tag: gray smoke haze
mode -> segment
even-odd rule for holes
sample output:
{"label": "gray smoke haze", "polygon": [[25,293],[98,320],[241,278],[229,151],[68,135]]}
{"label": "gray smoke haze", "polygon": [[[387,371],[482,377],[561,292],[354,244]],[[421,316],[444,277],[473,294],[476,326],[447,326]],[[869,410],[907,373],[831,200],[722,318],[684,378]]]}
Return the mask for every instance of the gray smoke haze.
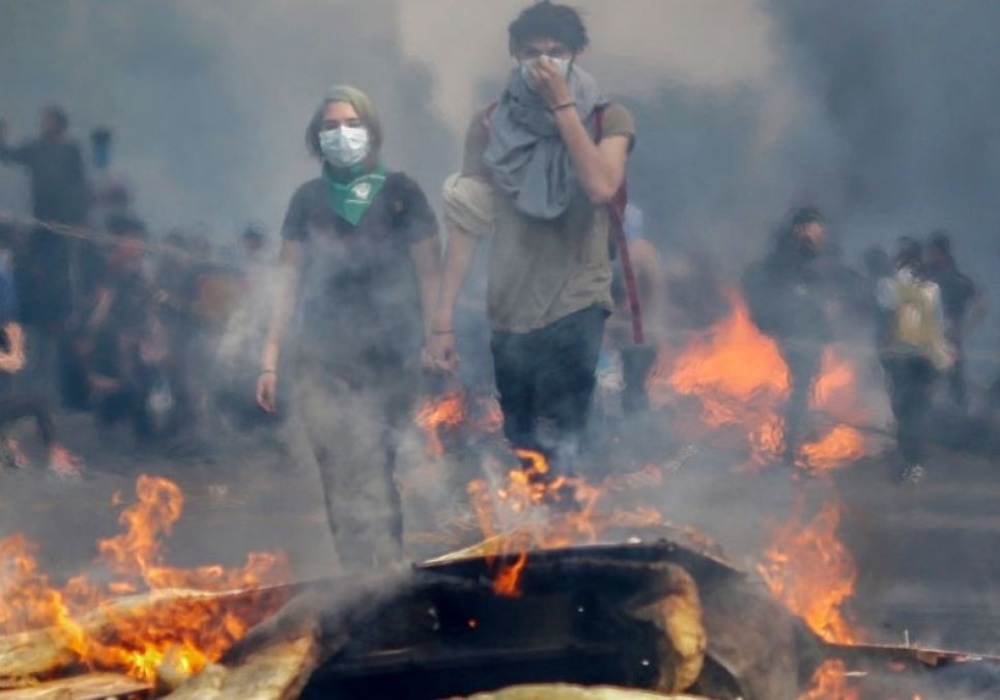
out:
{"label": "gray smoke haze", "polygon": [[246,221],[259,220],[276,229],[292,189],[315,171],[302,143],[305,124],[328,85],[353,81],[368,91],[382,111],[389,135],[388,159],[425,180],[442,172],[425,169],[433,153],[442,163],[456,158],[445,127],[429,111],[431,75],[400,54],[394,0],[376,0],[362,4],[313,0],[274,2],[227,0],[209,3],[181,0],[163,3],[114,0],[98,3],[47,2],[32,3],[4,0],[0,5],[0,112],[10,117],[12,139],[35,135],[38,107],[54,101],[67,107],[77,136],[104,122],[117,129],[115,168],[137,187],[139,210],[159,228],[204,221],[228,234]]}
{"label": "gray smoke haze", "polygon": [[[100,122],[117,128],[116,168],[137,186],[140,210],[159,228],[192,222],[212,223],[225,232],[251,219],[276,227],[292,189],[315,170],[301,143],[304,124],[326,86],[347,80],[370,92],[386,121],[388,161],[414,174],[434,198],[444,174],[456,168],[464,127],[481,97],[481,83],[501,81],[511,64],[506,48],[506,25],[524,4],[521,0],[430,0],[423,2],[376,0],[359,5],[345,0],[221,0],[210,3],[181,0],[162,3],[109,0],[99,3],[74,3],[63,0],[34,3],[0,0],[0,112],[11,119],[11,136],[16,140],[35,133],[38,107],[53,101],[67,106],[78,137]],[[663,84],[725,91],[742,81],[759,82],[767,69],[766,20],[752,3],[634,0],[625,14],[607,2],[583,1],[594,44],[586,59],[589,68],[604,79],[608,90],[633,97],[654,95]],[[9,169],[2,169],[0,195],[7,206],[24,195]],[[668,117],[669,132],[683,139],[688,114]],[[674,165],[665,160],[654,181],[670,189]],[[662,128],[656,122],[640,125],[651,147]],[[712,36],[727,43],[724,55],[711,48]]]}
{"label": "gray smoke haze", "polygon": [[[725,252],[735,268],[758,249],[769,227],[793,203],[811,199],[831,210],[848,242],[883,240],[943,225],[978,241],[989,239],[1000,208],[994,195],[1000,182],[1000,128],[995,120],[1000,50],[993,35],[1000,9],[988,2],[825,2],[638,0],[624,4],[582,0],[594,44],[583,60],[611,94],[628,102],[639,118],[640,146],[633,157],[631,183],[635,200],[649,210],[654,237],[695,242]],[[350,81],[371,92],[387,124],[389,163],[414,173],[434,198],[442,175],[455,168],[468,115],[508,70],[505,25],[525,3],[521,0],[375,0],[361,5],[340,0],[247,0],[73,3],[63,0],[34,3],[0,0],[0,113],[10,116],[15,139],[34,133],[38,106],[55,100],[68,107],[79,135],[100,122],[118,128],[117,168],[138,186],[141,211],[160,227],[203,220],[227,230],[253,219],[275,228],[293,187],[315,170],[302,148],[302,127],[324,88],[335,81]],[[5,206],[24,195],[6,168],[0,186]]]}
{"label": "gray smoke haze", "polygon": [[995,196],[1000,180],[1000,124],[995,117],[1000,101],[1000,49],[993,31],[1000,21],[1000,5],[988,2],[939,3],[932,0],[872,3],[854,0],[833,4],[809,0],[795,3],[770,2],[789,63],[801,89],[819,106],[824,121],[813,128],[828,131],[838,144],[836,167],[843,211],[850,220],[894,220],[901,229],[916,235],[935,225],[952,227],[956,234],[978,242],[991,241],[1000,216],[1000,203]]}

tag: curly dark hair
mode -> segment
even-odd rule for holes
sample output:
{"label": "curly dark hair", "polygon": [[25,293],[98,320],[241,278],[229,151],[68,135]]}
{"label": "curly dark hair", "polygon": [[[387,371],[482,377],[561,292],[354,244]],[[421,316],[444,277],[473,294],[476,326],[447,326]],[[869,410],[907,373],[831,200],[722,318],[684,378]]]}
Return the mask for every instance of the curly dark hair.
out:
{"label": "curly dark hair", "polygon": [[571,6],[554,3],[549,0],[542,0],[521,11],[520,15],[508,26],[510,54],[514,54],[528,41],[539,39],[549,39],[562,43],[575,54],[581,53],[589,44],[589,38],[580,12]]}

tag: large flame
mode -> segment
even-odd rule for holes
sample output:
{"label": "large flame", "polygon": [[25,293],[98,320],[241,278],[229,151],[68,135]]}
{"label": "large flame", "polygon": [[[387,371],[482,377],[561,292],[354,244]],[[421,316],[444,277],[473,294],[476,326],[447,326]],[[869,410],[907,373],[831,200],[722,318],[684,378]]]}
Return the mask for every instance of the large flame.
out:
{"label": "large flame", "polygon": [[853,557],[836,535],[841,515],[837,501],[827,502],[811,522],[803,522],[804,500],[800,499],[789,521],[776,529],[773,541],[765,554],[765,561],[757,568],[771,591],[793,613],[803,619],[815,633],[827,642],[847,644],[862,642],[862,634],[845,619],[840,606],[854,594],[857,572]]}
{"label": "large flame", "polygon": [[[657,364],[650,387],[653,401],[661,405],[670,401],[671,394],[697,398],[701,407],[701,422],[709,429],[735,427],[744,434],[753,464],[767,464],[782,454],[785,442],[784,407],[790,393],[790,380],[787,366],[776,343],[757,329],[742,298],[733,291],[730,295],[732,312],[706,332],[694,338],[671,362],[663,355]],[[822,368],[813,388],[810,407],[829,422],[845,415],[855,418],[861,415],[853,394],[854,372],[850,364],[827,347],[823,353]],[[796,456],[796,465],[813,470],[826,470],[841,466],[863,455],[864,445],[860,432],[841,422],[830,426],[816,441],[801,446]]]}
{"label": "large flame", "polygon": [[[55,629],[58,637],[85,664],[93,668],[120,671],[143,680],[152,680],[165,660],[182,672],[193,673],[218,658],[253,625],[274,613],[282,601],[279,596],[253,593],[263,586],[276,586],[290,581],[289,566],[283,554],[251,553],[241,568],[209,566],[192,569],[171,568],[163,562],[161,546],[183,511],[183,496],[177,485],[169,480],[142,475],[136,483],[137,503],[124,509],[119,519],[124,529],[120,535],[98,542],[99,557],[91,569],[94,573],[75,576],[59,587],[36,565],[37,546],[20,534],[0,540],[0,635],[46,628]],[[119,597],[134,593],[149,593],[140,606],[130,607]],[[239,591],[245,595],[199,595],[196,591],[221,593]]]}

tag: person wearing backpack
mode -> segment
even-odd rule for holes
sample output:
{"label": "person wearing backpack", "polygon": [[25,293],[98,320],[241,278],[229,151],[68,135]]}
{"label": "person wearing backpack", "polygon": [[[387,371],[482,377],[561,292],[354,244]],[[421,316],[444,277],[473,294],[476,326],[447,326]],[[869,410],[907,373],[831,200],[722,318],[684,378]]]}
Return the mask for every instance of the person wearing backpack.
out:
{"label": "person wearing backpack", "polygon": [[548,458],[552,474],[571,472],[590,410],[605,322],[612,309],[612,229],[621,219],[626,163],[635,139],[634,118],[623,106],[607,101],[597,81],[577,64],[588,43],[587,29],[576,9],[545,0],[524,9],[508,28],[510,52],[516,61],[499,100],[474,116],[466,138],[462,175],[448,179],[444,193],[449,234],[443,283],[431,331],[430,359],[439,369],[453,370],[457,362],[452,325],[455,305],[474,251],[482,235],[492,232],[487,288],[487,314],[491,330],[491,351],[506,437],[515,448],[539,450]]}
{"label": "person wearing backpack", "polygon": [[896,424],[897,449],[902,462],[898,475],[900,483],[918,483],[924,475],[926,417],[930,406],[933,384],[939,372],[946,372],[954,363],[954,353],[944,335],[944,321],[940,289],[936,283],[927,278],[921,242],[911,238],[904,238],[899,241],[895,261],[896,274],[880,281],[877,293],[879,306],[888,313],[888,326],[885,343],[879,350],[881,361],[886,374],[891,406]]}
{"label": "person wearing backpack", "polygon": [[[419,385],[429,312],[440,281],[440,250],[435,217],[419,184],[402,172],[388,172],[381,158],[382,129],[374,107],[366,95],[354,87],[336,86],[325,95],[306,129],[306,146],[321,163],[321,175],[300,186],[291,198],[282,228],[281,274],[259,369],[257,403],[269,414],[278,409],[279,379],[294,373],[293,401],[321,474],[329,521],[342,567],[350,569],[392,566],[402,557],[402,510],[393,472],[399,438],[410,420]],[[286,329],[298,315],[292,371],[281,362]]]}

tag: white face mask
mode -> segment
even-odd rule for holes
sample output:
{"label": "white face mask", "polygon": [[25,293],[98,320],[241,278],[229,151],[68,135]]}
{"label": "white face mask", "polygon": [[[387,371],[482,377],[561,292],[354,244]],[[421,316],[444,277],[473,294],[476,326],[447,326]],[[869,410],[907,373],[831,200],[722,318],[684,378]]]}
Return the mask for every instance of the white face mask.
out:
{"label": "white face mask", "polygon": [[358,127],[342,126],[337,128],[322,131],[318,133],[321,152],[329,164],[334,167],[349,167],[355,165],[365,159],[369,154],[369,133],[365,127]]}
{"label": "white face mask", "polygon": [[[545,57],[558,71],[562,73],[563,77],[568,79],[570,70],[572,65],[572,59],[561,58]],[[521,61],[520,68],[521,74],[524,79],[533,90],[535,87],[530,76],[530,71],[535,61],[541,60],[541,58]]]}

